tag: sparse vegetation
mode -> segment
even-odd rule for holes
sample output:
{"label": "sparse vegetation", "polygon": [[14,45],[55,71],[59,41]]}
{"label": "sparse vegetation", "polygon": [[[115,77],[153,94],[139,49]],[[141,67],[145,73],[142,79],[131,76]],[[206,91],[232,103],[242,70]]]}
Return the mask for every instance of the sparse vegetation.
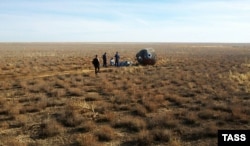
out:
{"label": "sparse vegetation", "polygon": [[113,129],[111,127],[107,126],[102,126],[101,128],[100,126],[100,130],[99,128],[95,133],[96,136],[98,137],[99,141],[110,141],[114,139],[115,138],[115,134]]}
{"label": "sparse vegetation", "polygon": [[[61,43],[0,43],[0,145],[30,146],[35,145],[70,145],[83,146],[91,145],[95,146],[104,145],[169,145],[173,146],[190,145],[217,145],[217,129],[249,129],[250,120],[250,78],[249,69],[250,59],[249,44],[234,44],[240,47],[235,47],[231,44],[211,44],[137,43],[115,44]],[[132,57],[141,49],[149,46],[156,49],[158,61],[155,66],[142,66],[138,65],[118,68],[113,67],[101,68],[101,73],[95,76],[91,62],[95,54],[107,52],[108,57],[112,57],[116,51],[120,51],[121,59],[135,61]]]}

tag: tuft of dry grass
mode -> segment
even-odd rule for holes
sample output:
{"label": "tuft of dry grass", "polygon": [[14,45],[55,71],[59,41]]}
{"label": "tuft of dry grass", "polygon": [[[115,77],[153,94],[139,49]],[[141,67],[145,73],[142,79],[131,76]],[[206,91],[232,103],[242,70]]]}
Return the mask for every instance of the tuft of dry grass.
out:
{"label": "tuft of dry grass", "polygon": [[47,95],[50,97],[63,97],[67,95],[67,91],[66,93],[65,89],[53,89],[49,91],[48,90]]}
{"label": "tuft of dry grass", "polygon": [[132,109],[132,113],[139,116],[145,117],[147,113],[147,109],[143,106],[139,104],[136,104]]}
{"label": "tuft of dry grass", "polygon": [[31,113],[36,113],[40,111],[41,109],[40,108],[33,105],[27,105],[29,106],[25,106],[20,110],[20,114]]}
{"label": "tuft of dry grass", "polygon": [[198,111],[198,117],[204,120],[213,119],[214,119],[218,116],[214,113],[216,112],[212,112],[214,111],[208,109],[203,109],[205,110],[201,110],[199,113]]}
{"label": "tuft of dry grass", "polygon": [[160,128],[170,128],[172,129],[178,126],[178,122],[175,118],[173,114],[174,113],[164,113],[166,112],[158,114],[157,114],[153,116],[148,118],[147,121],[148,124],[147,125],[149,129]]}
{"label": "tuft of dry grass", "polygon": [[213,110],[225,112],[231,112],[230,106],[226,103],[222,102],[224,103],[219,103],[215,102],[217,103],[213,103],[213,105],[211,105],[211,107]]}
{"label": "tuft of dry grass", "polygon": [[184,105],[182,104],[185,103],[187,99],[184,99],[178,95],[172,94],[167,94],[165,98],[167,99],[165,100],[167,100],[171,103],[173,103],[173,105],[180,106]]}
{"label": "tuft of dry grass", "polygon": [[42,138],[42,139],[55,136],[61,134],[59,133],[63,133],[65,130],[63,126],[59,123],[56,121],[52,119],[47,121],[46,121],[42,123],[41,122],[40,129],[38,132],[39,133],[35,133],[38,135],[31,135],[31,137],[36,138]]}
{"label": "tuft of dry grass", "polygon": [[89,145],[94,146],[100,146],[102,145],[98,142],[98,138],[94,135],[90,134],[80,134],[76,136],[76,145],[83,146],[91,146]]}
{"label": "tuft of dry grass", "polygon": [[152,129],[152,133],[151,131],[154,140],[160,142],[169,142],[171,138],[171,132],[169,130],[159,129],[154,129],[153,131]]}
{"label": "tuft of dry grass", "polygon": [[146,123],[143,119],[135,117],[129,116],[124,116],[126,117],[122,117],[121,119],[114,120],[112,124],[113,127],[116,128],[124,128],[128,130],[130,132],[140,132],[138,131],[142,130],[146,128]]}
{"label": "tuft of dry grass", "polygon": [[187,125],[188,126],[200,126],[199,119],[197,116],[198,115],[194,112],[189,112],[189,114],[188,112],[184,118],[183,116],[183,124]]}
{"label": "tuft of dry grass", "polygon": [[86,95],[85,100],[86,101],[95,101],[99,99],[99,94],[95,92],[90,92]]}
{"label": "tuft of dry grass", "polygon": [[82,123],[83,119],[81,115],[82,114],[80,114],[76,111],[66,111],[60,116],[59,121],[60,121],[64,124],[63,125],[71,127],[74,127],[80,125]]}
{"label": "tuft of dry grass", "polygon": [[57,88],[67,88],[67,84],[64,83],[66,82],[62,80],[65,78],[61,78],[57,80],[56,80],[54,84],[54,87]]}
{"label": "tuft of dry grass", "polygon": [[142,130],[142,132],[141,130],[135,138],[134,137],[135,145],[142,146],[149,146],[153,144],[153,137],[151,133],[147,130]]}
{"label": "tuft of dry grass", "polygon": [[115,134],[114,129],[110,128],[112,127],[106,126],[101,126],[95,133],[96,136],[98,137],[99,141],[110,141],[114,139],[115,139]]}
{"label": "tuft of dry grass", "polygon": [[94,130],[97,126],[93,121],[85,121],[80,125],[79,125],[77,130],[80,132],[90,132]]}
{"label": "tuft of dry grass", "polygon": [[149,112],[155,112],[158,108],[158,103],[152,102],[149,100],[143,100],[143,104]]}
{"label": "tuft of dry grass", "polygon": [[97,122],[112,122],[114,119],[115,121],[115,117],[116,118],[114,113],[112,112],[104,112],[104,114],[100,115],[99,116],[96,121]]}
{"label": "tuft of dry grass", "polygon": [[50,90],[51,88],[47,85],[45,81],[41,80],[37,79],[39,80],[33,80],[32,82],[32,80],[28,82],[28,88],[29,92],[34,93],[38,93],[42,92],[46,91],[45,92]]}
{"label": "tuft of dry grass", "polygon": [[217,132],[220,128],[215,124],[217,123],[208,123],[207,126],[204,131],[204,136],[207,137],[216,138],[217,136]]}
{"label": "tuft of dry grass", "polygon": [[15,116],[16,121],[22,125],[23,128],[28,122],[29,120],[29,117],[28,116],[23,114],[20,114]]}
{"label": "tuft of dry grass", "polygon": [[28,144],[24,142],[19,141],[21,140],[16,139],[16,137],[9,137],[0,142],[1,145],[12,146],[28,146]]}
{"label": "tuft of dry grass", "polygon": [[70,88],[68,89],[67,90],[67,95],[72,96],[81,96],[82,94],[82,93],[81,89],[77,88]]}
{"label": "tuft of dry grass", "polygon": [[183,144],[180,139],[176,138],[171,138],[169,144],[171,146],[182,146]]}
{"label": "tuft of dry grass", "polygon": [[231,119],[237,121],[239,121],[243,123],[249,123],[250,121],[247,117],[247,114],[242,110],[244,109],[239,106],[241,105],[233,105],[231,108]]}

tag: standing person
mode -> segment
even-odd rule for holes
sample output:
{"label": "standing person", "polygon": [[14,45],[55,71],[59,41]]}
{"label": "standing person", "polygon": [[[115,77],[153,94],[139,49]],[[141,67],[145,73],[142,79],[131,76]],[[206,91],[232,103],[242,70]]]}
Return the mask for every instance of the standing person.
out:
{"label": "standing person", "polygon": [[103,67],[107,67],[107,59],[106,52],[105,52],[102,57],[103,59]]}
{"label": "standing person", "polygon": [[98,74],[96,73],[100,72],[100,65],[98,57],[98,55],[96,55],[96,56],[93,60],[92,62],[94,66],[95,70],[95,74]]}
{"label": "standing person", "polygon": [[115,66],[119,67],[117,66],[119,66],[119,61],[120,57],[118,53],[119,52],[116,52],[115,57]]}

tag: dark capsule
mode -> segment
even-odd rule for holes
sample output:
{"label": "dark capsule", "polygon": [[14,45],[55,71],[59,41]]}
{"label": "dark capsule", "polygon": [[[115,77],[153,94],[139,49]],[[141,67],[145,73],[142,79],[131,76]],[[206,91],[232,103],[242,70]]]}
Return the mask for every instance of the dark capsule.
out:
{"label": "dark capsule", "polygon": [[141,50],[136,54],[136,57],[139,64],[144,65],[154,65],[156,62],[156,55],[154,49],[150,48],[146,48]]}

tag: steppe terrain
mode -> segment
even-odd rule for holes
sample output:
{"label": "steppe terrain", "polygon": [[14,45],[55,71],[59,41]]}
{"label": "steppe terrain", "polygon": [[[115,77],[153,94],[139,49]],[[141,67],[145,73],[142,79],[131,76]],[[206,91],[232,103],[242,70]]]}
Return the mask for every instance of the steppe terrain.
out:
{"label": "steppe terrain", "polygon": [[[57,146],[90,146],[106,145],[110,146],[119,145],[123,146],[136,145],[143,145],[198,146],[210,146],[217,145],[217,129],[250,129],[250,44],[220,44],[190,43],[0,43],[0,146]],[[96,53],[101,58],[102,53],[107,52],[108,58],[113,57],[116,51],[120,53],[121,61],[133,61],[135,65],[128,67],[101,67],[101,73],[95,75],[91,62]],[[140,49],[149,47],[154,48],[157,55],[157,63],[153,66],[141,66],[136,64],[135,55]]]}

